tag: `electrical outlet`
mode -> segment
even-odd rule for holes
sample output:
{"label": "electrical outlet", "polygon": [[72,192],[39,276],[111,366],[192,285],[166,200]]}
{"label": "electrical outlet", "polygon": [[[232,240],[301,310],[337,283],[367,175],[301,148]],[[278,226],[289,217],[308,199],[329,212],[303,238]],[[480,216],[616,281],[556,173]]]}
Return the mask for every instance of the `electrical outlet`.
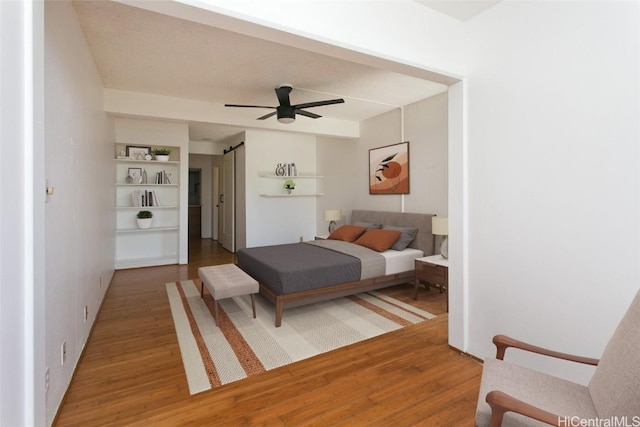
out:
{"label": "electrical outlet", "polygon": [[84,307],[84,322],[87,322],[88,318],[88,307],[86,304]]}
{"label": "electrical outlet", "polygon": [[299,236],[299,241],[302,242],[303,242],[303,236]]}
{"label": "electrical outlet", "polygon": [[50,382],[50,374],[49,367],[47,367],[45,371],[45,392],[46,394],[49,390]]}
{"label": "electrical outlet", "polygon": [[61,349],[61,365],[63,366],[66,361],[66,340],[62,342]]}

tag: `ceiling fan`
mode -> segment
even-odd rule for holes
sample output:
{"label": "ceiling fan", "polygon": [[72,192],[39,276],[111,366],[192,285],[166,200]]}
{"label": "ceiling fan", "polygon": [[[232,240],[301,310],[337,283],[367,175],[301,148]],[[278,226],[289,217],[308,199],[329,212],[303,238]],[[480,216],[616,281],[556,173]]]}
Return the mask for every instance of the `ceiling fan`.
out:
{"label": "ceiling fan", "polygon": [[229,104],[225,104],[225,107],[261,108],[275,109],[275,111],[260,117],[256,120],[264,120],[277,114],[277,120],[282,123],[291,123],[295,121],[296,114],[298,114],[315,119],[323,116],[303,110],[306,108],[342,103],[344,103],[344,99],[336,99],[306,103],[291,105],[289,95],[292,90],[291,85],[281,85],[280,87],[274,88],[280,105],[278,107],[268,106],[249,105]]}

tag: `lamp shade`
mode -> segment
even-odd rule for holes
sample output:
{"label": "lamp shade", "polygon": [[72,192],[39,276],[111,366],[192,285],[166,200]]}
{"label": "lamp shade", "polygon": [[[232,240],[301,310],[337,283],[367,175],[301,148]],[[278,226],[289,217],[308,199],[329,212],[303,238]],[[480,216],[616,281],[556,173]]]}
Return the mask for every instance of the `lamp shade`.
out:
{"label": "lamp shade", "polygon": [[337,221],[341,220],[342,214],[341,215],[341,210],[335,209],[324,210],[324,220],[327,221]]}
{"label": "lamp shade", "polygon": [[434,217],[432,217],[432,234],[437,235],[444,235],[444,236],[448,235],[448,218]]}

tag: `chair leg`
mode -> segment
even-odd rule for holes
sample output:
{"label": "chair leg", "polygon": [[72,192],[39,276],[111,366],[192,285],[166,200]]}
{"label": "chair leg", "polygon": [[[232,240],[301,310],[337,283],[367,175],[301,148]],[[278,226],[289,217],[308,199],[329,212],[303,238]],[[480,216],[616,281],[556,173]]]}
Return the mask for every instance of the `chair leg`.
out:
{"label": "chair leg", "polygon": [[250,295],[251,299],[253,314],[253,318],[256,318],[256,312],[255,301],[254,294],[252,294]]}

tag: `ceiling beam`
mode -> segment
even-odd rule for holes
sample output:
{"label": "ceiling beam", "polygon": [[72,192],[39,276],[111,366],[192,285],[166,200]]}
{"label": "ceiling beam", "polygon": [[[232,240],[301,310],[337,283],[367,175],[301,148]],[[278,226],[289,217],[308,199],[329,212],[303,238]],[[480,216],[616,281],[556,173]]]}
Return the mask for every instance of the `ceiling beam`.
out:
{"label": "ceiling beam", "polygon": [[[120,3],[182,19],[333,57],[446,85],[455,84],[464,77],[465,71],[463,42],[464,32],[462,23],[440,14],[414,2],[368,2],[361,6],[356,2],[288,1],[236,2],[213,0],[205,2],[197,0],[162,1],[132,0],[114,0]],[[352,36],[360,33],[361,41],[369,46],[348,44],[337,34],[332,37],[325,34],[345,25],[321,26],[320,32],[312,33],[309,26],[301,22],[302,17],[310,18],[309,23],[326,23],[331,16],[337,18],[347,8],[367,7],[359,14],[354,12],[350,16],[363,15],[369,31],[358,31],[357,22],[350,21],[347,29]],[[401,47],[395,42],[385,50],[379,47],[385,43],[376,42],[374,38],[396,29],[406,36],[412,42]],[[381,22],[373,33],[371,29],[372,8],[392,7],[397,17],[404,11],[405,20],[399,18],[390,23],[383,9],[377,11]],[[401,54],[402,49],[410,46],[412,50]],[[423,64],[415,62],[417,52]],[[286,9],[279,8],[278,4],[286,5]]]}

